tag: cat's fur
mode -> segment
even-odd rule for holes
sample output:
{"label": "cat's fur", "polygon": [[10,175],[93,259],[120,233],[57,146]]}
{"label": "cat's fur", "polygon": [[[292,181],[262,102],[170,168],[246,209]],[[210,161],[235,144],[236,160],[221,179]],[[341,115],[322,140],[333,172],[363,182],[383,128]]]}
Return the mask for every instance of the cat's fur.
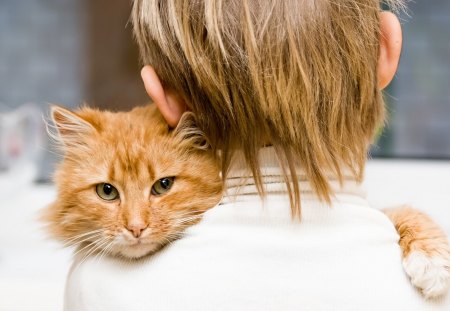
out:
{"label": "cat's fur", "polygon": [[[215,206],[221,199],[223,187],[216,158],[208,147],[204,138],[189,115],[183,117],[177,129],[170,131],[155,106],[137,107],[129,112],[115,113],[84,108],[74,113],[56,106],[52,108],[52,117],[57,130],[57,140],[61,142],[64,152],[64,159],[57,169],[55,180],[58,192],[57,200],[48,207],[44,217],[53,236],[63,241],[68,245],[75,245],[87,255],[100,252],[132,258],[138,258],[153,252],[181,235],[185,228],[198,222],[205,211]],[[408,207],[400,207],[385,210],[385,214],[390,218],[399,233],[405,270],[414,285],[418,287],[427,298],[439,296],[447,292],[450,281],[450,258],[449,245],[444,232],[426,215]],[[119,200],[103,201],[95,191],[98,183],[110,183],[119,190]],[[176,177],[173,186],[166,194],[159,196],[153,195],[151,189],[153,184],[162,177]]]}
{"label": "cat's fur", "polygon": [[[47,208],[44,217],[53,236],[69,245],[76,245],[84,253],[95,253],[101,251],[130,258],[137,258],[153,252],[181,235],[185,228],[199,221],[203,213],[217,204],[222,196],[222,183],[215,158],[205,146],[205,142],[200,132],[191,127],[192,121],[187,116],[176,130],[170,130],[154,106],[136,108],[129,112],[114,113],[86,108],[74,112],[58,107],[52,107],[52,117],[55,125],[57,139],[61,144],[64,154],[64,158],[57,168],[55,179],[57,190],[57,200]],[[119,191],[119,199],[105,202],[96,192],[96,185],[101,183],[110,183]],[[152,185],[159,179],[164,177],[175,177],[173,187],[166,193],[159,196],[152,194]],[[134,230],[138,229],[140,236],[135,238]]]}
{"label": "cat's fur", "polygon": [[405,271],[410,278],[412,283],[419,289],[426,298],[434,298],[444,295],[448,290],[450,286],[450,248],[448,240],[444,231],[429,217],[425,214],[408,206],[400,206],[393,208],[385,209],[384,212],[393,223],[400,237],[399,243],[402,250],[403,264]]}

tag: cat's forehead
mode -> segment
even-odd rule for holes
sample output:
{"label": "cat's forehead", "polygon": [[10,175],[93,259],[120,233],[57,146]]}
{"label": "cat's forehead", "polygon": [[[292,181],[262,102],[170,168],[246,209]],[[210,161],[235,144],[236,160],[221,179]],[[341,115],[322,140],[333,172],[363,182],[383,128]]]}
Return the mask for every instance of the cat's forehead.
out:
{"label": "cat's forehead", "polygon": [[120,113],[104,112],[99,116],[99,124],[97,133],[89,141],[89,155],[94,158],[89,161],[94,163],[95,170],[106,180],[118,180],[123,181],[131,179],[137,181],[178,174],[183,165],[186,151],[180,144],[157,109],[153,106],[136,107],[132,111]]}
{"label": "cat's forehead", "polygon": [[131,135],[138,135],[142,133],[145,133],[157,135],[158,134],[167,134],[169,130],[167,124],[157,108],[153,105],[142,107],[137,107],[128,112],[122,112],[110,114],[110,118],[105,118],[104,120],[109,126],[119,131],[116,133],[127,132]]}
{"label": "cat's forehead", "polygon": [[123,179],[127,177],[135,179],[148,179],[157,176],[177,173],[184,157],[177,143],[172,137],[164,124],[157,124],[150,122],[121,122],[120,129],[116,129],[109,132],[105,132],[102,138],[103,142],[103,147],[99,148],[99,157],[103,151],[103,166],[108,179]]}
{"label": "cat's forehead", "polygon": [[134,163],[132,162],[144,161],[149,158],[158,158],[165,155],[168,156],[177,152],[177,144],[171,137],[169,132],[158,127],[154,127],[150,125],[143,125],[126,123],[120,130],[116,130],[105,134],[102,138],[105,147],[106,147],[112,152],[116,159],[120,159],[124,162]]}
{"label": "cat's forehead", "polygon": [[137,189],[143,189],[148,186],[156,180],[165,177],[171,177],[186,173],[185,163],[187,163],[182,155],[178,151],[175,146],[166,144],[160,141],[153,140],[141,145],[136,143],[126,144],[118,144],[105,160],[101,174],[105,180],[128,189],[134,188]]}
{"label": "cat's forehead", "polygon": [[153,145],[158,144],[159,142],[163,143],[170,138],[171,134],[169,128],[157,109],[152,106],[138,107],[128,112],[110,113],[112,112],[103,112],[98,132],[93,137],[94,141],[102,141],[103,145],[119,149],[123,149],[132,155],[141,152],[143,148]]}

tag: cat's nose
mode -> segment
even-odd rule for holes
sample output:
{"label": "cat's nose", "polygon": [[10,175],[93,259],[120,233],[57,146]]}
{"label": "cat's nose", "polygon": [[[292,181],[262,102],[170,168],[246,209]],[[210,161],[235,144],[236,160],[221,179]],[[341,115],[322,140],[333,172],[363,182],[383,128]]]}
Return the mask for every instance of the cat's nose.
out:
{"label": "cat's nose", "polygon": [[135,238],[139,238],[144,230],[147,228],[147,227],[148,226],[143,223],[132,223],[127,225],[127,230],[131,232]]}

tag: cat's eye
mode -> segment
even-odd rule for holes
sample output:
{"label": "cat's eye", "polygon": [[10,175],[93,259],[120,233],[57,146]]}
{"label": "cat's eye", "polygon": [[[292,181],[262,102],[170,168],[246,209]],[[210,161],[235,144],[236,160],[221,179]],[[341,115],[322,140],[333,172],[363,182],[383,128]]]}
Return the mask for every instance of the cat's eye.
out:
{"label": "cat's eye", "polygon": [[152,185],[151,193],[154,195],[160,195],[164,194],[170,190],[174,182],[175,177],[164,177],[166,178],[162,178],[155,182],[153,186]]}
{"label": "cat's eye", "polygon": [[108,183],[101,183],[96,186],[96,191],[99,197],[103,199],[108,201],[112,201],[115,200],[119,198],[119,194],[116,188],[110,184]]}

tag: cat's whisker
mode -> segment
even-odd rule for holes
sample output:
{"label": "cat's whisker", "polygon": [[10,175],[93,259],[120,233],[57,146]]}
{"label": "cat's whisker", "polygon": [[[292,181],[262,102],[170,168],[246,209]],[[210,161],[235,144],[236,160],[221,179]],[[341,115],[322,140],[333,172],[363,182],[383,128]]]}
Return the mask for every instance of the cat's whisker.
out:
{"label": "cat's whisker", "polygon": [[173,223],[175,224],[171,227],[174,229],[181,229],[186,228],[192,226],[192,222],[191,221],[187,221],[185,222],[179,222]]}
{"label": "cat's whisker", "polygon": [[186,222],[201,219],[203,216],[203,214],[199,215],[191,215],[193,216],[187,215],[178,215],[174,218],[172,218],[170,219],[176,222],[181,222],[179,221]]}
{"label": "cat's whisker", "polygon": [[78,241],[74,241],[69,243],[64,244],[63,247],[75,247],[75,248],[84,244],[85,243],[90,243],[93,238],[97,238],[100,236],[90,236]]}
{"label": "cat's whisker", "polygon": [[74,236],[69,239],[72,239],[78,237],[83,236],[94,233],[99,232],[104,230],[102,229],[96,229],[98,230],[93,230],[79,234]]}
{"label": "cat's whisker", "polygon": [[[96,244],[91,243],[89,244],[88,244],[84,247],[75,253],[74,256],[78,254],[82,255],[80,254],[82,253],[79,253],[85,249],[85,248],[92,249],[95,245]],[[87,254],[84,254],[83,257],[82,256],[80,260],[78,260],[78,261],[75,267],[74,266],[74,271],[76,271],[81,264],[83,261],[84,263],[85,255]]]}
{"label": "cat's whisker", "polygon": [[104,248],[101,253],[100,258],[99,257],[98,262],[101,261],[101,260],[105,255],[109,253],[112,248],[113,248],[115,243],[114,244],[114,239],[112,239],[109,244],[105,247]]}
{"label": "cat's whisker", "polygon": [[102,257],[102,255],[107,247],[108,247],[114,242],[107,238],[106,237],[100,246],[101,250],[95,255],[94,259],[96,262],[97,265]]}
{"label": "cat's whisker", "polygon": [[174,240],[172,239],[171,241],[171,239],[167,237],[163,237],[163,239],[167,242],[163,244],[165,245],[169,245],[173,244]]}
{"label": "cat's whisker", "polygon": [[86,252],[81,260],[78,265],[80,265],[90,257],[90,255],[91,255],[101,248],[105,243],[105,242],[108,243],[105,238],[102,238],[92,243],[93,247],[91,248],[87,251]]}
{"label": "cat's whisker", "polygon": [[168,243],[172,244],[172,242],[184,236],[184,233],[180,232],[175,232],[170,234],[165,237],[164,238],[169,241],[171,241]]}
{"label": "cat's whisker", "polygon": [[177,214],[176,213],[176,217],[180,217],[195,216],[201,216],[205,213],[197,211],[196,211],[188,211],[188,212]]}
{"label": "cat's whisker", "polygon": [[102,236],[102,233],[100,232],[98,233],[93,233],[92,235],[88,235],[83,237],[80,237],[76,239],[74,239],[63,244],[63,247],[70,247],[78,245],[84,243],[82,242],[87,242],[93,239],[96,239]]}
{"label": "cat's whisker", "polygon": [[202,218],[201,216],[199,217],[193,217],[183,218],[178,221],[182,222],[189,222],[197,220]]}
{"label": "cat's whisker", "polygon": [[73,256],[75,257],[78,254],[82,253],[83,251],[84,250],[90,246],[93,246],[94,245],[95,247],[96,243],[94,242],[90,242],[92,243],[87,243],[87,245],[86,245],[80,249],[75,252]]}
{"label": "cat's whisker", "polygon": [[179,219],[174,220],[175,225],[173,226],[176,227],[188,227],[192,225],[192,222],[198,220],[202,218],[203,217],[190,217],[192,218],[188,218],[177,220]]}
{"label": "cat's whisker", "polygon": [[91,231],[81,234],[74,236],[68,239],[64,240],[64,246],[65,246],[78,239],[91,235],[95,235],[104,230],[100,229],[97,229],[99,230],[95,230]]}
{"label": "cat's whisker", "polygon": [[71,244],[65,246],[76,247],[78,245],[80,245],[84,243],[92,243],[92,239],[96,238],[100,238],[101,236],[102,235],[98,234],[95,236],[90,236],[80,241],[74,242]]}
{"label": "cat's whisker", "polygon": [[198,219],[203,218],[203,215],[194,215],[192,216],[181,216],[176,218],[180,220],[186,219],[187,220],[194,219]]}

